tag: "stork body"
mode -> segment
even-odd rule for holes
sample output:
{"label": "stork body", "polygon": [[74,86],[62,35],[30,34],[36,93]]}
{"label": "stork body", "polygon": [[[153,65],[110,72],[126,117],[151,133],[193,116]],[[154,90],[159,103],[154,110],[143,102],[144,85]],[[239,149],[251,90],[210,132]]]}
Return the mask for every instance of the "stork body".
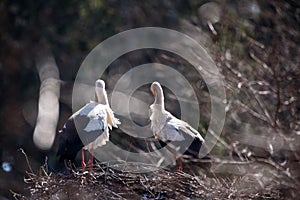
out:
{"label": "stork body", "polygon": [[[190,141],[189,145],[184,153],[184,154],[192,156],[197,158],[201,147],[204,143],[204,140],[198,131],[196,130],[187,123],[179,119],[178,119],[169,112],[165,110],[164,101],[164,96],[163,91],[161,85],[157,82],[153,82],[150,89],[155,99],[153,104],[150,106],[149,115],[150,113],[151,126],[152,132],[153,130],[154,137],[158,139],[165,145],[167,145],[163,143],[171,142],[179,144],[185,141]],[[182,164],[180,158],[180,165],[178,170],[182,170]]]}
{"label": "stork body", "polygon": [[109,131],[113,126],[117,128],[120,123],[118,119],[114,117],[113,111],[111,109],[108,103],[107,95],[105,89],[105,83],[101,80],[97,80],[95,84],[95,89],[98,101],[99,102],[92,102],[92,101],[79,110],[70,117],[65,124],[62,130],[62,134],[60,139],[60,143],[57,155],[60,156],[60,160],[67,160],[74,161],[78,151],[82,150],[82,167],[85,168],[84,155],[83,150],[88,150],[90,153],[90,157],[89,162],[92,167],[93,159],[93,153],[96,148],[105,145],[108,140],[109,142]]}

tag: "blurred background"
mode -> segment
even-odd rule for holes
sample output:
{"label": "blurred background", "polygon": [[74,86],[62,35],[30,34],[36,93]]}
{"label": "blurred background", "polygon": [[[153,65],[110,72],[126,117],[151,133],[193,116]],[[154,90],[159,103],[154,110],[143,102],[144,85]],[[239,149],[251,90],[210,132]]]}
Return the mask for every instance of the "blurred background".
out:
{"label": "blurred background", "polygon": [[[221,137],[212,152],[215,162],[212,169],[217,174],[230,177],[234,175],[243,177],[252,184],[247,186],[248,190],[262,189],[274,184],[285,193],[293,197],[299,186],[300,134],[300,3],[296,0],[283,1],[279,0],[266,1],[244,0],[237,1],[229,0],[220,1],[180,0],[143,1],[91,0],[83,1],[77,0],[55,1],[27,0],[1,0],[0,5],[0,112],[1,119],[0,130],[1,137],[0,144],[0,199],[13,198],[9,190],[27,195],[29,191],[25,191],[24,174],[29,170],[24,156],[19,148],[23,149],[34,172],[38,173],[39,167],[47,161],[49,169],[57,172],[60,167],[57,163],[56,153],[58,142],[58,131],[72,113],[72,87],[78,70],[83,60],[93,48],[104,40],[122,31],[138,27],[153,26],[173,29],[187,34],[205,47],[217,65],[226,82],[226,121]],[[205,133],[210,119],[210,103],[209,94],[205,83],[188,62],[180,57],[164,51],[148,49],[127,53],[113,62],[102,77],[107,83],[108,91],[112,88],[120,76],[137,65],[154,62],[170,65],[183,74],[192,85],[197,94],[200,105],[201,117],[199,129]],[[40,132],[35,132],[37,122],[47,125],[39,127],[49,134],[49,144],[37,146],[32,137]],[[177,101],[172,92],[166,91],[167,108],[176,116],[180,117]],[[49,124],[40,116],[38,121],[38,111],[39,99],[45,101],[43,105],[53,110],[49,117]],[[148,87],[142,87],[139,93],[134,94],[135,98],[143,97],[147,92]],[[152,104],[151,96],[146,96],[147,103]],[[146,118],[139,123],[144,124],[148,122]]]}

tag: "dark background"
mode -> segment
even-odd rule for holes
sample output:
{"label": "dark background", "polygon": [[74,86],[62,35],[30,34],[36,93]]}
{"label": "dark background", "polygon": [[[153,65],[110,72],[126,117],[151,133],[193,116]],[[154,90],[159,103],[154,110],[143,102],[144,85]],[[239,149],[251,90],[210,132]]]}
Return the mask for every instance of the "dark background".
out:
{"label": "dark background", "polygon": [[[257,165],[234,167],[225,163],[213,168],[217,174],[251,176],[262,188],[275,181],[279,187],[297,189],[299,180],[300,94],[300,36],[300,6],[298,1],[283,1],[279,0],[267,1],[244,0],[238,1],[200,1],[193,0],[181,1],[177,0],[143,1],[90,0],[86,1],[73,0],[55,1],[29,0],[25,1],[9,0],[1,0],[0,5],[0,117],[0,156],[2,167],[0,171],[0,197],[5,198],[13,198],[9,190],[28,195],[24,181],[24,175],[28,168],[24,156],[18,149],[23,148],[35,173],[44,162],[47,155],[49,168],[56,172],[59,168],[55,155],[57,148],[57,137],[51,150],[41,150],[35,146],[32,139],[38,110],[38,102],[41,83],[38,72],[37,63],[41,52],[54,58],[58,69],[61,82],[58,129],[62,128],[64,122],[71,114],[71,99],[72,85],[82,61],[93,48],[107,38],[119,32],[138,27],[153,26],[168,28],[184,32],[202,44],[209,52],[225,78],[227,98],[227,113],[225,125],[220,141],[213,150],[212,155],[221,160],[226,160],[246,162],[250,160],[261,161]],[[187,62],[167,52],[152,50],[130,52],[113,63],[103,77],[108,83],[108,88],[112,89],[115,81],[110,75],[115,69],[121,74],[137,65],[155,61],[172,66],[184,74],[197,92],[198,99],[201,103],[201,120],[199,130],[205,131],[209,122],[209,95],[205,85],[200,76],[196,75]],[[175,115],[180,116],[170,93],[165,99],[169,104],[169,110]],[[11,169],[4,167],[8,165]]]}

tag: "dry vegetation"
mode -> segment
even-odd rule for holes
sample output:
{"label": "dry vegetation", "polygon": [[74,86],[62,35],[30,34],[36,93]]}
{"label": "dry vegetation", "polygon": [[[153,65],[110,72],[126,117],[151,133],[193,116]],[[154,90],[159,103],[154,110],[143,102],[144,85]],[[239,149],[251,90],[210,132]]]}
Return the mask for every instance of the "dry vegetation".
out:
{"label": "dry vegetation", "polygon": [[[33,2],[28,3],[27,7],[17,3],[0,3],[0,10],[5,14],[0,23],[4,31],[0,41],[3,48],[1,55],[0,72],[4,74],[3,92],[1,116],[3,117],[1,133],[5,133],[1,146],[11,152],[22,146],[30,156],[26,159],[30,171],[25,174],[26,190],[29,194],[24,196],[23,185],[12,182],[23,174],[26,163],[14,153],[14,176],[7,173],[1,184],[1,190],[11,189],[14,199],[198,199],[299,199],[300,179],[300,142],[300,78],[300,29],[299,2],[292,0],[257,1],[253,0],[230,1],[216,1],[215,7],[219,12],[213,13],[211,24],[207,23],[209,19],[198,13],[199,8],[208,1],[188,1],[160,1],[148,3],[132,1],[108,1],[98,5],[91,3],[101,1],[67,1],[63,8],[60,2],[49,4],[40,2],[42,9]],[[38,174],[31,169],[29,162],[33,165],[33,169],[37,168],[44,157],[31,141],[36,117],[35,111],[39,89],[39,84],[35,62],[37,41],[46,39],[57,63],[61,78],[60,115],[58,127],[62,127],[64,122],[71,114],[71,95],[73,80],[82,60],[93,47],[106,38],[123,30],[145,26],[157,26],[168,27],[184,32],[203,45],[210,54],[224,77],[227,97],[226,112],[226,122],[222,134],[212,152],[211,171],[204,171],[198,167],[197,163],[186,163],[182,174],[172,169],[158,169],[150,173],[134,173],[122,172],[102,164],[96,164],[92,174],[79,168],[67,174],[48,169],[47,165],[42,166]],[[167,52],[145,50],[146,54],[136,51],[124,56],[112,66],[105,79],[112,88],[118,77],[117,72],[121,74],[133,67],[145,62],[157,62],[172,66],[183,74],[193,85],[200,103],[201,117],[199,130],[206,132],[210,116],[209,93],[205,87],[205,83],[186,61]],[[177,103],[171,94],[166,95],[168,109],[179,115]],[[118,140],[124,147],[141,145],[124,137],[115,139],[112,133],[111,140]],[[47,155],[55,157],[55,144],[53,150]],[[55,159],[49,159],[49,165],[55,166]],[[72,13],[65,17],[65,10]]]}
{"label": "dry vegetation", "polygon": [[[39,175],[28,173],[25,180],[28,184],[31,195],[31,199],[55,199],[59,200],[68,199],[284,199],[288,198],[282,188],[278,188],[278,184],[271,184],[263,188],[254,190],[254,179],[245,176],[217,177],[211,174],[207,176],[202,173],[199,175],[193,175],[183,172],[176,172],[165,169],[159,169],[150,173],[129,173],[117,171],[110,167],[103,165],[97,164],[94,168],[92,173],[88,171],[83,171],[80,169],[73,171],[68,175],[55,173],[47,173],[43,166]],[[17,199],[27,199],[15,193],[14,196]]]}
{"label": "dry vegetation", "polygon": [[[27,184],[27,189],[30,193],[30,199],[54,199],[58,200],[73,199],[181,199],[293,199],[300,194],[298,190],[299,186],[296,180],[275,164],[267,160],[256,160],[245,162],[220,160],[216,158],[210,161],[195,160],[191,163],[186,161],[183,164],[183,171],[178,172],[173,165],[169,168],[159,168],[141,163],[130,163],[111,165],[96,162],[92,171],[89,169],[75,168],[71,170],[60,173],[54,172],[49,172],[46,159],[45,165],[41,166],[37,175],[33,172],[27,156],[21,148],[29,169],[24,179]],[[130,169],[135,166],[151,172],[145,173],[134,173],[126,172],[126,168],[131,164]],[[232,168],[240,172],[240,175],[228,175],[228,169],[223,175],[218,169],[221,165],[221,169]],[[11,191],[15,199],[26,199],[28,198],[13,191]],[[260,173],[253,173],[257,171]]]}

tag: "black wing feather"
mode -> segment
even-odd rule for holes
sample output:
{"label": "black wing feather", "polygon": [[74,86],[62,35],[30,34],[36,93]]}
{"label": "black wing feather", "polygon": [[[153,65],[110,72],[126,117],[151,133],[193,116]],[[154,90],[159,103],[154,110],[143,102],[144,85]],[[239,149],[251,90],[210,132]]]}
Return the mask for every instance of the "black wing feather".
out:
{"label": "black wing feather", "polygon": [[59,155],[59,161],[69,160],[74,161],[79,150],[80,151],[83,147],[84,146],[78,134],[75,126],[74,119],[73,117],[72,117],[68,119],[64,126],[62,130],[62,133],[60,138],[60,142],[57,154],[58,157]]}

